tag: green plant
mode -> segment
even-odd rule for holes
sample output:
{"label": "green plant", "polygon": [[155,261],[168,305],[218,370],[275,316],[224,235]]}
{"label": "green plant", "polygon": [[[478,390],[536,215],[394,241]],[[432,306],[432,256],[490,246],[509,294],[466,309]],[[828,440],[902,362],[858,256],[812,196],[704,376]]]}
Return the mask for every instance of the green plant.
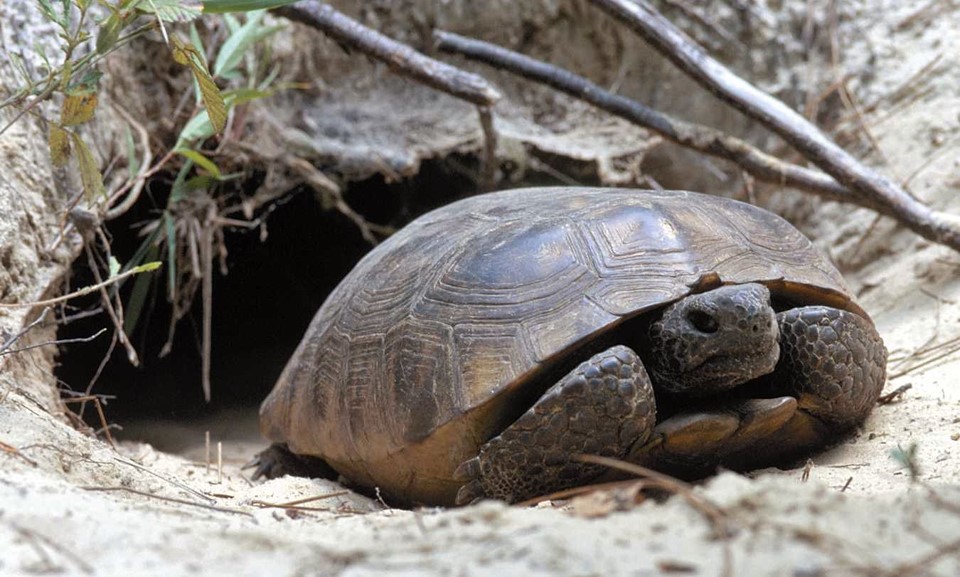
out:
{"label": "green plant", "polygon": [[[0,103],[0,109],[10,107],[17,110],[11,121],[0,129],[0,135],[27,113],[43,120],[48,128],[51,161],[58,166],[75,159],[84,192],[71,199],[65,212],[93,214],[94,231],[72,221],[85,240],[88,258],[96,276],[116,262],[100,224],[123,213],[135,204],[146,180],[159,173],[177,173],[165,210],[143,230],[147,233],[139,249],[119,270],[109,270],[110,276],[143,269],[145,263],[160,261],[166,264],[167,296],[174,305],[169,334],[172,339],[175,324],[189,309],[198,287],[202,288],[204,307],[204,349],[203,388],[209,400],[210,311],[212,263],[225,226],[251,226],[246,222],[224,218],[223,186],[240,175],[225,173],[204,147],[209,138],[223,133],[235,108],[277,92],[277,68],[265,68],[257,56],[257,48],[281,27],[263,25],[263,12],[250,12],[243,18],[228,14],[208,18],[220,18],[227,32],[210,65],[195,22],[207,7],[193,1],[173,0],[37,0],[43,15],[57,26],[60,55],[55,60],[39,52],[44,68],[39,77],[32,77],[24,61],[11,57],[24,85]],[[139,156],[131,133],[128,129],[127,179],[108,191],[97,160],[79,128],[94,118],[99,104],[100,62],[147,32],[160,30],[173,61],[189,69],[194,81],[196,107],[168,149],[153,152],[150,137],[139,123],[121,110],[121,114],[141,135]],[[125,335],[135,328],[155,275],[138,275],[125,308],[119,301],[116,284],[103,293],[103,304],[115,324],[115,338],[125,345],[132,363],[138,358]],[[247,11],[251,7],[244,3],[217,2],[216,12]],[[192,266],[199,253],[202,266]],[[84,200],[86,209],[76,208]]]}

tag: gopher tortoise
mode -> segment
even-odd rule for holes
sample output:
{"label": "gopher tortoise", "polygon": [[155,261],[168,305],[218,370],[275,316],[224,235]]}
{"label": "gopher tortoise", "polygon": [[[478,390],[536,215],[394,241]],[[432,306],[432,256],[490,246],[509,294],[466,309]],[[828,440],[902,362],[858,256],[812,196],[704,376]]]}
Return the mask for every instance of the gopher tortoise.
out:
{"label": "gopher tortoise", "polygon": [[261,432],[275,444],[260,456],[258,474],[273,476],[289,470],[345,478],[357,488],[376,489],[395,503],[448,505],[490,498],[516,502],[595,480],[605,471],[575,458],[580,454],[605,455],[667,470],[708,472],[719,465],[746,468],[786,462],[835,441],[866,419],[885,381],[886,350],[868,315],[856,304],[840,274],[802,234],[775,214],[737,201],[690,192],[576,188],[538,188],[491,193],[458,201],[418,218],[369,253],[327,298],[260,411]]}

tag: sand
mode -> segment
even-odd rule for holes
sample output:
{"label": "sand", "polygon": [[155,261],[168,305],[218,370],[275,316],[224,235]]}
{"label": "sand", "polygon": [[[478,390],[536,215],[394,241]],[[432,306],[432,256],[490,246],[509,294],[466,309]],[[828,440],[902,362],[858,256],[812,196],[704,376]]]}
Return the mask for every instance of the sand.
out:
{"label": "sand", "polygon": [[[258,449],[258,442],[218,433],[213,440],[225,442],[225,461],[221,475],[204,464],[201,438],[178,455],[161,452],[146,444],[126,443],[116,449],[77,432],[52,415],[26,382],[51,378],[26,363],[5,365],[0,386],[0,575],[487,575],[783,575],[799,577],[850,575],[960,575],[960,355],[952,349],[960,337],[960,256],[929,243],[862,209],[815,203],[798,223],[842,268],[864,308],[872,314],[890,350],[888,391],[911,385],[895,402],[879,406],[855,436],[812,458],[807,468],[757,471],[746,476],[726,472],[693,489],[699,505],[680,495],[625,506],[611,497],[519,508],[491,502],[456,510],[398,510],[348,492],[330,482],[288,478],[253,484],[239,466]],[[869,105],[864,118],[886,161],[875,152],[865,152],[866,160],[901,178],[911,176],[910,190],[934,207],[960,215],[960,33],[960,8],[943,8],[932,18],[914,18],[920,5],[890,1],[855,3],[863,46],[869,46],[876,75],[855,85],[858,98]],[[890,451],[914,451],[915,477]],[[918,99],[895,98],[906,82],[923,93]],[[866,54],[853,45],[843,55],[852,68]],[[770,201],[781,206],[795,203],[796,193],[783,192]],[[931,72],[918,79],[914,75],[937,57]],[[307,498],[316,498],[297,507],[276,506]]]}

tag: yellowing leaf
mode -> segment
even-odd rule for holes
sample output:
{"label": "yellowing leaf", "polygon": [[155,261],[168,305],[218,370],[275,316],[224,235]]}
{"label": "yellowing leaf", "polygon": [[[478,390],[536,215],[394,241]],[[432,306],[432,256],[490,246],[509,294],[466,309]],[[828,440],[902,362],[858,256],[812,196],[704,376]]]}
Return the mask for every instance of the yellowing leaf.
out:
{"label": "yellowing leaf", "polygon": [[72,141],[73,146],[77,153],[78,163],[83,188],[88,201],[92,201],[97,196],[106,194],[101,173],[93,154],[79,136],[75,133],[69,133]]}
{"label": "yellowing leaf", "polygon": [[224,129],[227,118],[226,108],[223,97],[220,91],[205,65],[202,56],[195,47],[174,37],[173,42],[173,56],[176,62],[190,67],[199,86],[202,98],[209,116],[210,121],[216,133],[220,132]]}
{"label": "yellowing leaf", "polygon": [[48,138],[51,156],[51,160],[55,166],[61,166],[65,165],[71,154],[70,133],[57,124],[51,123]]}
{"label": "yellowing leaf", "polygon": [[96,91],[90,90],[79,90],[68,92],[62,106],[61,113],[61,126],[74,126],[86,122],[92,118],[97,107],[98,99]]}

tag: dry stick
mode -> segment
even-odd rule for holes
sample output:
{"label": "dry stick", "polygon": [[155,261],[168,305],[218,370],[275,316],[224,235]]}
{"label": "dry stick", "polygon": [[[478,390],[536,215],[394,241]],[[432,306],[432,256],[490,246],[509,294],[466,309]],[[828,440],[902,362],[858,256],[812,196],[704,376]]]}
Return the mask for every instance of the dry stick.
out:
{"label": "dry stick", "polygon": [[86,253],[90,269],[96,281],[101,286],[99,290],[104,309],[113,323],[115,328],[115,333],[119,341],[126,351],[129,363],[135,367],[140,366],[140,361],[135,349],[126,334],[123,327],[123,323],[120,319],[123,315],[122,310],[119,311],[115,309],[108,292],[103,284],[103,280],[90,243],[84,241],[84,252]]}
{"label": "dry stick", "polygon": [[482,161],[483,165],[481,176],[481,188],[485,191],[491,191],[495,185],[497,168],[496,159],[497,138],[490,106],[477,106],[478,113],[482,130],[484,134],[484,148]]}
{"label": "dry stick", "polygon": [[5,308],[26,308],[52,305],[67,301],[77,297],[85,295],[122,280],[130,276],[147,271],[142,267],[136,267],[136,268],[120,273],[94,285],[91,285],[65,295],[58,297],[39,301],[16,303],[0,303],[0,309]]}
{"label": "dry stick", "polygon": [[410,77],[421,83],[477,106],[484,138],[484,170],[481,180],[484,187],[491,186],[495,175],[494,161],[496,141],[490,109],[501,97],[501,93],[483,77],[460,69],[438,60],[426,56],[406,45],[381,34],[344,15],[328,5],[312,0],[303,0],[297,4],[284,6],[273,9],[274,13],[317,29],[340,43],[357,49],[369,56],[387,64],[395,73]]}
{"label": "dry stick", "polygon": [[45,321],[46,316],[50,309],[47,306],[35,320],[31,322],[25,327],[5,341],[0,346],[0,356],[6,351],[17,341],[21,338],[28,332],[38,325]]}
{"label": "dry stick", "polygon": [[34,467],[38,466],[37,462],[23,454],[19,449],[0,440],[0,452],[4,452],[10,454],[23,460]]}
{"label": "dry stick", "polygon": [[545,84],[638,125],[651,130],[676,143],[703,153],[733,162],[758,179],[776,184],[790,186],[812,192],[831,200],[858,204],[880,211],[886,207],[853,194],[826,174],[785,162],[756,148],[742,140],[705,126],[686,122],[661,113],[631,99],[611,93],[584,78],[563,69],[520,54],[496,45],[438,30],[433,33],[439,50],[461,55]]}
{"label": "dry stick", "polygon": [[316,507],[303,507],[304,504],[346,495],[350,493],[346,490],[333,492],[281,503],[276,503],[260,500],[254,500],[249,503],[250,505],[262,508],[276,508],[323,511],[329,511],[329,509],[324,509]]}
{"label": "dry stick", "polygon": [[924,238],[960,251],[960,218],[933,210],[912,197],[892,180],[862,164],[832,141],[802,116],[774,97],[761,91],[720,64],[658,12],[645,0],[591,0],[594,4],[624,23],[687,74],[717,97],[779,135],[808,159],[864,200],[884,209],[877,211],[893,216],[900,222]]}
{"label": "dry stick", "polygon": [[501,97],[500,92],[481,76],[461,70],[443,62],[427,57],[408,46],[387,37],[346,16],[327,5],[311,0],[305,0],[295,4],[275,8],[273,12],[288,19],[314,27],[338,42],[355,48],[372,57],[385,63],[396,73],[411,77],[422,83],[479,106],[491,106]]}
{"label": "dry stick", "polygon": [[722,509],[705,498],[693,492],[693,487],[687,483],[663,473],[636,464],[602,456],[581,454],[575,455],[574,459],[583,462],[595,464],[632,474],[642,479],[656,483],[660,489],[682,496],[693,507],[705,516],[719,536],[727,536],[731,533],[728,527],[726,514]]}
{"label": "dry stick", "polygon": [[110,431],[110,427],[105,416],[100,398],[96,395],[85,395],[77,397],[62,399],[63,404],[76,403],[83,403],[90,402],[94,403],[95,408],[102,426],[104,432],[111,446],[115,449],[117,449],[115,441]]}
{"label": "dry stick", "polygon": [[212,503],[216,503],[216,500],[201,492],[173,478],[161,474],[149,468],[124,458],[114,457],[115,461],[135,468],[141,471],[154,476],[175,486],[186,492]]}
{"label": "dry stick", "polygon": [[0,356],[11,354],[15,354],[46,346],[79,343],[85,343],[93,341],[106,331],[106,327],[91,335],[86,337],[81,337],[66,339],[61,339],[39,343],[19,348],[0,351]]}
{"label": "dry stick", "polygon": [[253,514],[247,511],[216,506],[183,499],[162,496],[122,486],[81,486],[80,488],[87,491],[108,492],[126,492],[163,501],[192,506],[214,511],[244,515],[253,518]]}

